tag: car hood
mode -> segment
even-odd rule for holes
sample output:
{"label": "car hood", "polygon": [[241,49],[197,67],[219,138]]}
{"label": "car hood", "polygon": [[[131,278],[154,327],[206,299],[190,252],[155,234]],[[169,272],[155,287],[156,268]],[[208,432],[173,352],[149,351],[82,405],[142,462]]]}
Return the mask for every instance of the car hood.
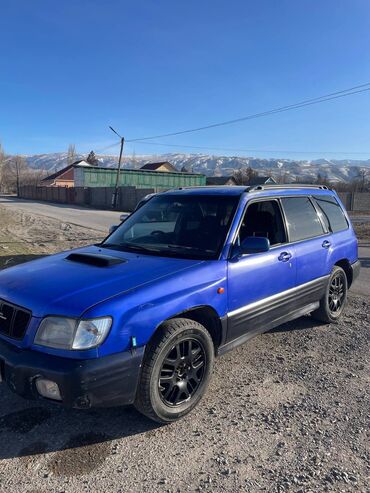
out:
{"label": "car hood", "polygon": [[[30,309],[35,317],[43,317],[47,315],[62,315],[79,317],[90,307],[117,295],[122,294],[163,277],[168,276],[201,263],[203,261],[134,254],[107,249],[101,249],[97,246],[90,246],[46,257],[0,271],[0,298],[20,306]],[[72,254],[73,260],[67,259]]]}

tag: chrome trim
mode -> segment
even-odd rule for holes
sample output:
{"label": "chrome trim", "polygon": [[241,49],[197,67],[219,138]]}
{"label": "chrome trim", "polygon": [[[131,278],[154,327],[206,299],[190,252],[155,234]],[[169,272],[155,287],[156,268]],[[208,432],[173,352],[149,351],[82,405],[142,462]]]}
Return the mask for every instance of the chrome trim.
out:
{"label": "chrome trim", "polygon": [[281,292],[266,298],[256,301],[232,311],[227,313],[227,317],[232,317],[250,309],[257,308],[265,303],[271,302],[279,298],[284,296],[295,292],[299,292],[302,288],[309,287],[309,286],[329,278],[330,274],[316,279],[300,285]]}

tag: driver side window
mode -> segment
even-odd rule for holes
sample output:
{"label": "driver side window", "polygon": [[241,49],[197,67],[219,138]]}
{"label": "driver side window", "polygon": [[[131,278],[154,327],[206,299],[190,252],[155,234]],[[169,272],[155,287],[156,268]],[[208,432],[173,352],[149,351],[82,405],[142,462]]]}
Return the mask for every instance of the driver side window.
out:
{"label": "driver side window", "polygon": [[287,239],[285,230],[284,223],[279,205],[276,200],[265,200],[254,202],[248,205],[241,224],[238,237],[239,246],[245,238],[251,236],[268,238],[271,246],[286,243]]}

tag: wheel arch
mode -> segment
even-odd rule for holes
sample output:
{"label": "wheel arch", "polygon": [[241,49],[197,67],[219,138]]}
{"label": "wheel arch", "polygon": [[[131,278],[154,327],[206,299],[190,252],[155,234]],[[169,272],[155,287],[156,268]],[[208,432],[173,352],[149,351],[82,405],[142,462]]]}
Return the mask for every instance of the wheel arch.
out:
{"label": "wheel arch", "polygon": [[341,259],[335,263],[335,266],[337,266],[341,267],[344,271],[346,275],[347,280],[348,288],[351,286],[353,279],[353,273],[351,265],[348,259],[344,258],[345,259]]}
{"label": "wheel arch", "polygon": [[208,305],[200,305],[188,309],[175,314],[160,322],[153,334],[151,339],[156,335],[158,331],[164,323],[172,319],[181,318],[192,320],[201,324],[210,334],[214,345],[215,353],[216,354],[219,347],[222,343],[225,333],[224,335],[226,329],[222,319],[214,308]]}

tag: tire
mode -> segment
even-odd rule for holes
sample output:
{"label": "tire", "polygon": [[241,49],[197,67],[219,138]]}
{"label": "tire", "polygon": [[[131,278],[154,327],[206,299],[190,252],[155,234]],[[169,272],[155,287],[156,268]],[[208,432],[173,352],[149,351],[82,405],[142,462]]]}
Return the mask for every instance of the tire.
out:
{"label": "tire", "polygon": [[214,347],[212,339],[207,330],[201,324],[188,319],[178,318],[167,321],[160,327],[147,347],[144,358],[135,404],[137,410],[151,419],[160,423],[168,423],[178,420],[193,410],[205,393],[211,376],[214,359]]}
{"label": "tire", "polygon": [[348,284],[347,277],[343,269],[336,265],[333,269],[329,279],[327,287],[324,295],[320,301],[320,306],[316,311],[312,313],[313,318],[326,323],[338,323],[347,302],[348,288]]}

